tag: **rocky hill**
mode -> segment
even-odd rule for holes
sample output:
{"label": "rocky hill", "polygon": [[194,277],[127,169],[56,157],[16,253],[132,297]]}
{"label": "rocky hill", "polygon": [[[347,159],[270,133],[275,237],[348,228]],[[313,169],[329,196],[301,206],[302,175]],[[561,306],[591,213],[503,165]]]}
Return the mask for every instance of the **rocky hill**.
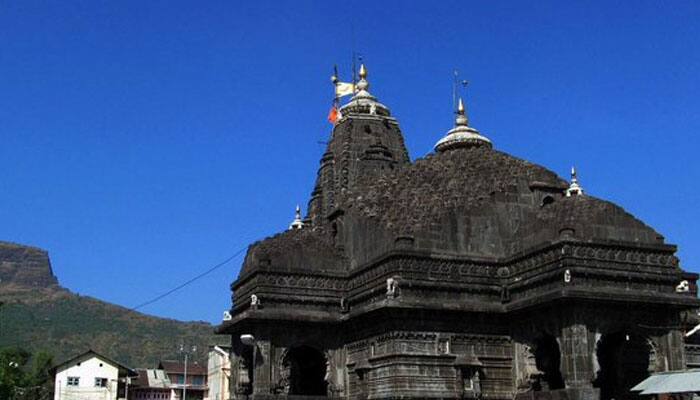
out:
{"label": "rocky hill", "polygon": [[178,359],[177,350],[181,342],[195,344],[201,349],[198,359],[203,362],[205,358],[205,350],[209,344],[227,344],[228,338],[213,334],[214,326],[203,322],[184,322],[150,316],[93,298],[75,294],[60,286],[52,271],[48,254],[45,250],[0,241],[0,336],[0,347],[19,347],[32,351],[44,350],[53,354],[56,360],[63,360],[90,348],[121,361],[132,367],[153,367],[162,359]]}
{"label": "rocky hill", "polygon": [[0,284],[12,284],[20,286],[36,288],[49,288],[58,286],[58,281],[52,271],[48,253],[44,250],[38,248],[0,241]]}

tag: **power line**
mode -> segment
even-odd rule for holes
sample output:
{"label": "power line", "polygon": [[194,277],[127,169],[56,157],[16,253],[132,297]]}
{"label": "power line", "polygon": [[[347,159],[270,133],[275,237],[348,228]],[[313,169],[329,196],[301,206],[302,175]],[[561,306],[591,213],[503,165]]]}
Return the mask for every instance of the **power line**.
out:
{"label": "power line", "polygon": [[231,256],[226,259],[203,272],[190,279],[170,290],[152,299],[142,303],[130,309],[130,310],[135,311],[146,306],[154,303],[162,299],[183,288],[207,275],[230,262],[248,248],[247,244]]}

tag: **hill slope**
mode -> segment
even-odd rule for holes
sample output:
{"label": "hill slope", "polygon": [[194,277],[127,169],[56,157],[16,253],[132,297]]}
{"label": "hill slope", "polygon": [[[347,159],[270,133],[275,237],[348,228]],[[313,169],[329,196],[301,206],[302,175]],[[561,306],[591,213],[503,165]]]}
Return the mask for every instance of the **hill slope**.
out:
{"label": "hill slope", "polygon": [[200,350],[197,359],[204,361],[207,346],[213,344],[226,344],[229,338],[213,334],[214,326],[203,322],[186,322],[149,316],[93,298],[77,295],[59,286],[51,271],[47,256],[42,259],[41,254],[42,250],[14,244],[0,242],[0,302],[4,303],[0,308],[0,347],[16,346],[32,351],[44,350],[53,354],[55,360],[63,360],[91,348],[120,361],[131,367],[154,367],[161,359],[177,359],[179,343],[196,344]]}

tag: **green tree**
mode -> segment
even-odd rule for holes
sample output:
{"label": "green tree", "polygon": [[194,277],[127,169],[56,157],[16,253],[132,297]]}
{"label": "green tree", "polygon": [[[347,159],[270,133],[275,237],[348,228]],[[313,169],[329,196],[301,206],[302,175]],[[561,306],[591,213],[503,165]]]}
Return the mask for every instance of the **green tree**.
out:
{"label": "green tree", "polygon": [[14,348],[8,348],[4,349],[0,349],[0,399],[15,400],[41,400],[50,398],[52,383],[50,370],[52,361],[52,357],[47,353],[43,352],[38,352],[33,356],[25,350]]}

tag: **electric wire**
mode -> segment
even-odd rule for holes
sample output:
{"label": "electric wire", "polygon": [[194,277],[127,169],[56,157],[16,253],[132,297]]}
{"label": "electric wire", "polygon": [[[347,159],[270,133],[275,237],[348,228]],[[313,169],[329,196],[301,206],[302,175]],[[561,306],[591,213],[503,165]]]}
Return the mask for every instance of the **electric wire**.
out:
{"label": "electric wire", "polygon": [[233,260],[247,249],[247,245],[240,249],[232,255],[223,261],[213,266],[201,273],[188,280],[177,286],[161,294],[130,309],[131,311],[135,311],[140,309],[146,306],[154,303],[168,296],[189,285],[227,264]]}

